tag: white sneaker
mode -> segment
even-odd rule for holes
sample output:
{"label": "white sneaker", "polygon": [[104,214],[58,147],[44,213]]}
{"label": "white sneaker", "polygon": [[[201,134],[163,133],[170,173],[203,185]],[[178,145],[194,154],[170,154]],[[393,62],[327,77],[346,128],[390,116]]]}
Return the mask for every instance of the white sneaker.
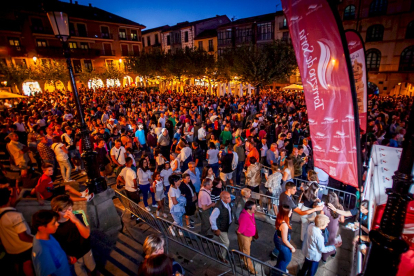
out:
{"label": "white sneaker", "polygon": [[152,207],[157,208],[159,206],[156,204],[152,204]]}
{"label": "white sneaker", "polygon": [[183,236],[183,234],[181,230],[179,228],[178,232],[180,236]]}
{"label": "white sneaker", "polygon": [[81,197],[83,197],[83,198],[88,196],[89,192],[89,189],[88,188],[82,192],[81,193]]}
{"label": "white sneaker", "polygon": [[166,218],[168,218],[168,215],[165,213],[163,213],[163,217]]}
{"label": "white sneaker", "polygon": [[88,203],[89,202],[94,198],[94,193],[89,194],[86,198]]}
{"label": "white sneaker", "polygon": [[144,208],[149,212],[151,212],[151,208],[148,206]]}
{"label": "white sneaker", "polygon": [[156,216],[159,217],[159,211],[157,209],[156,214]]}

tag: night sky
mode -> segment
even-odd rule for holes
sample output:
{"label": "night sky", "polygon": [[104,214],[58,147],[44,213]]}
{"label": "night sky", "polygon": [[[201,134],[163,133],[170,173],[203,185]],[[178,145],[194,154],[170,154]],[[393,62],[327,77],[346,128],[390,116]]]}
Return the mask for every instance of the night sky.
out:
{"label": "night sky", "polygon": [[[227,15],[231,20],[234,16],[237,19],[275,12],[277,10],[281,10],[280,0],[263,0],[259,1],[247,0],[204,0],[206,1],[195,0],[191,1],[187,0],[167,0],[140,1],[134,0],[78,0],[79,4],[87,6],[90,2],[94,6],[139,23],[145,25],[148,29],[165,25],[174,25],[179,22],[188,21],[194,21],[218,15]],[[62,2],[70,2],[68,0]]]}

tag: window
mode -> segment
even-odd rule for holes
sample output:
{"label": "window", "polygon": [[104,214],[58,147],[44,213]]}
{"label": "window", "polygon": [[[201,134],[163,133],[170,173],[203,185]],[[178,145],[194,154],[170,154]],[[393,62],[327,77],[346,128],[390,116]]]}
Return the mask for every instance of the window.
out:
{"label": "window", "polygon": [[279,27],[280,31],[282,29],[288,29],[287,22],[286,18],[284,18],[282,22],[279,22]]}
{"label": "window", "polygon": [[147,39],[147,46],[150,46],[151,44],[150,36],[148,36]]}
{"label": "window", "polygon": [[139,55],[139,46],[137,45],[133,45],[133,53],[135,56]]}
{"label": "window", "polygon": [[382,41],[383,40],[383,36],[384,28],[383,26],[378,24],[379,25],[374,25],[369,27],[367,30],[366,38],[366,42]]}
{"label": "window", "polygon": [[32,31],[35,32],[43,32],[44,30],[43,23],[41,19],[39,18],[33,18],[31,19]]}
{"label": "window", "polygon": [[208,42],[208,51],[210,52],[214,51],[213,39],[210,39]]}
{"label": "window", "polygon": [[399,71],[414,71],[414,46],[410,46],[403,50],[403,51],[401,54],[399,67]]}
{"label": "window", "polygon": [[19,38],[14,38],[15,37],[7,39],[9,40],[9,45],[12,46],[16,47],[17,49],[20,45],[20,43]]}
{"label": "window", "polygon": [[84,24],[77,23],[79,24],[77,24],[78,36],[83,37],[87,37],[86,25]]}
{"label": "window", "polygon": [[187,42],[189,41],[189,35],[187,30],[185,33],[185,40],[184,38],[185,42]]}
{"label": "window", "polygon": [[227,30],[222,30],[218,32],[218,44],[219,46],[226,45],[231,45],[232,41],[232,29],[225,29]]}
{"label": "window", "polygon": [[122,44],[121,47],[121,55],[124,56],[128,56],[128,45],[124,44]]}
{"label": "window", "polygon": [[170,35],[167,35],[167,45],[170,45],[171,43],[170,39]]}
{"label": "window", "polygon": [[36,43],[37,47],[47,47],[47,45],[46,40],[38,39],[37,38]]}
{"label": "window", "polygon": [[224,49],[223,48],[219,48],[218,51],[218,56],[220,56],[224,54]]}
{"label": "window", "polygon": [[14,59],[15,63],[16,66],[22,68],[27,68],[27,66],[26,59]]}
{"label": "window", "polygon": [[355,7],[354,5],[350,5],[345,8],[344,13],[343,20],[351,20],[355,18]]}
{"label": "window", "polygon": [[387,10],[387,0],[373,0],[370,5],[369,14],[369,16],[377,16],[386,14]]}
{"label": "window", "polygon": [[68,44],[70,49],[76,49],[77,47],[77,43],[75,42],[69,42]]}
{"label": "window", "polygon": [[282,41],[288,42],[289,40],[289,32],[283,32],[282,35]]}
{"label": "window", "polygon": [[138,41],[138,39],[137,30],[131,30],[131,40],[134,41]]}
{"label": "window", "polygon": [[109,44],[105,43],[104,45],[103,43],[104,49],[104,55],[106,56],[110,56],[114,55],[112,53],[112,49],[111,44]]}
{"label": "window", "polygon": [[107,26],[101,26],[101,37],[104,38],[108,38],[108,39],[110,38],[109,29]]}
{"label": "window", "polygon": [[155,34],[155,45],[158,45],[159,43],[159,41],[158,34]]}
{"label": "window", "polygon": [[378,71],[380,66],[381,57],[381,53],[379,50],[375,49],[369,49],[367,52],[366,58],[367,68],[368,71]]}
{"label": "window", "polygon": [[236,43],[247,43],[252,41],[252,29],[249,27],[237,27],[236,30]]}
{"label": "window", "polygon": [[108,68],[113,68],[114,66],[114,61],[112,60],[106,60],[106,64]]}
{"label": "window", "polygon": [[83,49],[87,50],[88,48],[89,50],[89,47],[88,43],[84,42],[81,42],[80,44],[80,48]]}
{"label": "window", "polygon": [[76,32],[75,30],[74,23],[69,23],[69,31],[71,36],[76,36]]}
{"label": "window", "polygon": [[84,67],[87,72],[91,72],[93,69],[92,65],[92,61],[90,60],[84,60]]}
{"label": "window", "polygon": [[408,25],[407,27],[406,34],[405,38],[408,39],[413,39],[414,37],[414,21],[411,21]]}
{"label": "window", "polygon": [[75,74],[76,73],[80,73],[82,72],[81,61],[79,60],[73,60],[73,65]]}
{"label": "window", "polygon": [[176,44],[181,44],[181,35],[179,32],[174,34],[174,38],[173,43]]}
{"label": "window", "polygon": [[265,23],[257,24],[257,40],[269,40],[273,39],[273,27],[271,22],[267,22],[269,23]]}
{"label": "window", "polygon": [[199,50],[203,50],[203,41],[199,41],[198,44],[198,48]]}
{"label": "window", "polygon": [[119,29],[119,39],[124,40],[126,40],[126,30],[124,29]]}

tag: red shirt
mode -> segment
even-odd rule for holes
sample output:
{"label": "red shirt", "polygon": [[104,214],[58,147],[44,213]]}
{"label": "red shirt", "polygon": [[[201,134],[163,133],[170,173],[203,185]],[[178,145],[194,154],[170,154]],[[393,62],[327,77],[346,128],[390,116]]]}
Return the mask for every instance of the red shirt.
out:
{"label": "red shirt", "polygon": [[35,191],[40,193],[42,199],[47,199],[54,195],[53,194],[54,187],[51,177],[44,174],[39,178],[39,179],[37,184],[35,188]]}

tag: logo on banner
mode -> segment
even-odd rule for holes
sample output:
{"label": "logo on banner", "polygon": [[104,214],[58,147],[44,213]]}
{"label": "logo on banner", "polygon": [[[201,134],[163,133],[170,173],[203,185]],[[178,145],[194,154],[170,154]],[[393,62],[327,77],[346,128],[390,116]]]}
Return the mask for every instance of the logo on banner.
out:
{"label": "logo on banner", "polygon": [[328,90],[328,82],[331,82],[331,76],[333,68],[334,67],[329,65],[329,63],[335,64],[334,63],[334,62],[331,58],[331,52],[329,47],[326,43],[319,41],[316,42],[319,44],[321,50],[319,63],[318,64],[318,77],[320,85],[325,89]]}
{"label": "logo on banner", "polygon": [[318,124],[315,120],[311,119],[308,119],[309,125],[317,125]]}
{"label": "logo on banner", "polygon": [[353,150],[348,151],[348,153],[356,153],[357,148],[355,146],[351,149]]}
{"label": "logo on banner", "polygon": [[345,123],[348,122],[353,123],[354,121],[354,116],[350,114],[349,114],[344,117],[346,118],[341,121]]}
{"label": "logo on banner", "polygon": [[331,124],[339,122],[337,121],[339,120],[329,117],[325,117],[323,122],[320,123],[323,124]]}
{"label": "logo on banner", "polygon": [[330,138],[324,134],[325,133],[317,132],[315,136],[315,138],[320,139],[325,139]]}
{"label": "logo on banner", "polygon": [[325,150],[321,147],[317,145],[314,145],[313,151],[316,152],[325,152]]}
{"label": "logo on banner", "polygon": [[333,138],[348,138],[350,137],[348,134],[347,136],[345,132],[337,131],[336,130],[336,135],[333,136]]}
{"label": "logo on banner", "polygon": [[332,150],[331,148],[330,152],[337,153],[342,153],[343,151],[343,150],[335,146],[332,146]]}
{"label": "logo on banner", "polygon": [[320,7],[321,9],[322,5],[312,4],[314,5],[310,5],[308,8],[308,13],[307,11],[306,15],[312,14],[310,13],[317,11]]}

